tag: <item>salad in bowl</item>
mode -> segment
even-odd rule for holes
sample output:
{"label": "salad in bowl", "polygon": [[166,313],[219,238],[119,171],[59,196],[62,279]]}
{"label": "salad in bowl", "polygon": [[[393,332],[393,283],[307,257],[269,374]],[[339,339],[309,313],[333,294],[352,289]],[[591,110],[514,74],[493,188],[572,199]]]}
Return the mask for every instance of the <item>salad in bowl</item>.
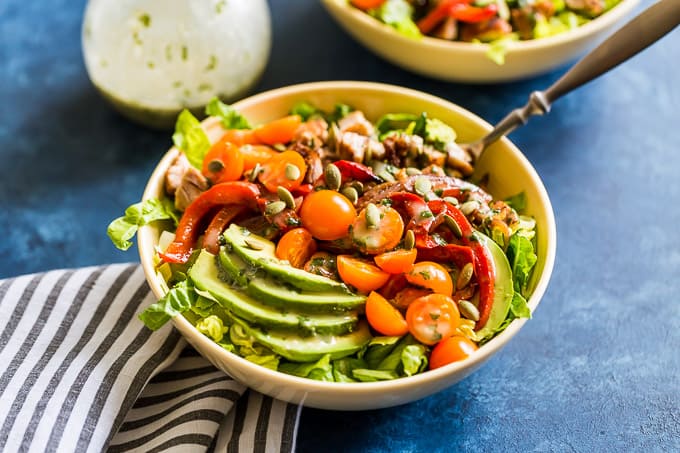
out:
{"label": "salad in bowl", "polygon": [[531,297],[546,270],[545,263],[538,267],[541,231],[534,217],[525,214],[528,198],[523,190],[498,199],[485,188],[494,176],[475,172],[474,162],[456,143],[456,127],[426,110],[387,111],[376,116],[374,110],[339,101],[331,105],[311,94],[306,98],[299,95],[283,114],[257,124],[236,108],[214,99],[205,110],[209,118],[201,123],[187,111],[180,113],[173,138],[175,145],[155,173],[157,193],[132,206],[109,226],[108,234],[119,248],[127,248],[137,228],[153,228],[153,248],[139,241],[146,272],[158,289],[160,299],[140,314],[140,319],[152,330],[179,318],[212,345],[211,353],[231,356],[269,373],[324,385],[361,386],[416,378],[474,359],[516,320],[531,317]]}

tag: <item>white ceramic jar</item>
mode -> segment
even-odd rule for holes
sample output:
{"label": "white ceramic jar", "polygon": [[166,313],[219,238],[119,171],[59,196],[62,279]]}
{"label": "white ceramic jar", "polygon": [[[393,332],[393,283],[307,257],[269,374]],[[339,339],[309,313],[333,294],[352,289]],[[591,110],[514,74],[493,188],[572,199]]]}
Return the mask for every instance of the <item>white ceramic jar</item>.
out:
{"label": "white ceramic jar", "polygon": [[90,78],[99,91],[122,113],[134,120],[153,127],[170,127],[181,109],[188,108],[198,112],[215,95],[228,103],[244,95],[256,84],[265,68],[271,47],[271,32],[270,13],[266,0],[90,0],[85,11],[82,30],[82,44],[85,63]]}

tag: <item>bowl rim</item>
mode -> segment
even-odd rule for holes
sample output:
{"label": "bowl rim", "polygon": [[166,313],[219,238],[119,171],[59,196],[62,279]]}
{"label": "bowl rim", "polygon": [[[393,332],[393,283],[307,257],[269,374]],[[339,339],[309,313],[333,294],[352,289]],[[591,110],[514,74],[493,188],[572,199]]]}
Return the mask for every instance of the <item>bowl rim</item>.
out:
{"label": "bowl rim", "polygon": [[[621,2],[605,13],[572,30],[548,37],[521,41],[508,41],[507,46],[507,55],[522,51],[539,50],[558,45],[570,43],[581,39],[610,27],[627,15],[636,7],[640,0],[622,0]],[[427,36],[417,39],[410,38],[398,32],[392,27],[370,16],[366,13],[350,5],[348,0],[322,0],[329,11],[333,10],[342,12],[364,26],[372,28],[386,37],[396,39],[404,43],[415,43],[420,42],[426,46],[440,50],[446,50],[474,54],[488,51],[490,43],[472,43],[446,40]]]}
{"label": "bowl rim", "polygon": [[[358,396],[373,391],[398,391],[440,381],[448,375],[456,375],[467,369],[475,369],[497,352],[523,327],[527,319],[517,318],[502,332],[479,348],[476,353],[464,360],[418,374],[387,381],[369,382],[325,382],[296,376],[273,370],[251,362],[222,348],[211,339],[200,333],[184,316],[177,316],[171,319],[179,331],[192,333],[191,342],[209,350],[206,355],[221,355],[239,367],[244,374],[253,375],[298,387],[304,387],[307,393],[318,393],[339,391]],[[468,118],[488,131],[492,129],[491,125],[473,113],[442,98],[413,89],[381,83],[357,81],[326,81],[297,84],[269,90],[246,98],[232,105],[237,110],[277,97],[289,95],[300,95],[311,90],[362,90],[408,97],[416,97]],[[556,251],[556,226],[553,208],[544,185],[533,166],[519,149],[506,137],[500,139],[520,161],[535,182],[541,203],[546,209],[546,260],[543,271],[528,302],[533,315],[547,288],[554,266]],[[165,293],[158,281],[153,262],[155,249],[152,245],[153,226],[141,226],[138,233],[138,248],[143,269],[148,283],[155,295],[160,298]],[[172,146],[159,162],[150,177],[143,194],[143,201],[154,197],[167,168],[179,151]],[[204,121],[204,127],[215,125],[218,119],[209,118]]]}

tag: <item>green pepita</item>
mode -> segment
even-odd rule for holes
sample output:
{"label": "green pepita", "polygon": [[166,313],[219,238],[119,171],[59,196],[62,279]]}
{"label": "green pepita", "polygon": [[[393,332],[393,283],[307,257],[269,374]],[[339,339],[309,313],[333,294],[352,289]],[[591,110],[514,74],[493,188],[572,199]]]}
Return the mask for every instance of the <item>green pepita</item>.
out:
{"label": "green pepita", "polygon": [[351,188],[352,186],[356,190],[359,195],[363,194],[364,188],[364,184],[360,181],[353,181],[351,184]]}
{"label": "green pepita", "polygon": [[275,202],[268,203],[265,208],[265,213],[268,215],[272,216],[278,214],[283,211],[286,207],[286,203],[282,201],[273,201]]}
{"label": "green pepita", "polygon": [[277,187],[277,194],[282,202],[284,202],[285,206],[294,210],[295,206],[295,200],[293,196],[289,190],[282,186]]}
{"label": "green pepita", "polygon": [[339,190],[342,182],[342,178],[340,170],[333,164],[328,164],[324,170],[324,178],[326,182],[327,187],[331,190]]}
{"label": "green pepita", "polygon": [[247,247],[253,250],[262,250],[263,248],[260,244],[254,241],[251,241],[247,239],[244,240],[244,241]]}
{"label": "green pepita", "polygon": [[462,231],[457,223],[450,215],[446,214],[445,213],[444,218],[446,225],[453,233],[457,238],[461,238],[462,236]]}
{"label": "green pepita", "polygon": [[413,231],[411,230],[407,230],[404,240],[404,246],[406,250],[412,250],[415,245],[415,235]]}
{"label": "green pepita", "polygon": [[464,289],[470,282],[474,272],[474,269],[472,263],[466,263],[463,267],[458,275],[456,282],[456,290]]}
{"label": "green pepita", "polygon": [[423,172],[417,168],[413,167],[407,167],[405,171],[408,176],[412,176],[421,174]]}
{"label": "green pepita", "polygon": [[415,192],[422,196],[430,192],[432,188],[431,182],[427,177],[423,176],[419,176],[415,179],[414,186]]}
{"label": "green pepita", "polygon": [[380,223],[380,211],[376,205],[370,202],[366,207],[366,212],[365,214],[367,226],[370,228],[378,228]]}
{"label": "green pepita", "polygon": [[251,182],[255,182],[255,181],[260,173],[261,173],[262,169],[261,165],[258,163],[256,163],[249,176],[250,183]]}
{"label": "green pepita", "polygon": [[444,201],[453,205],[454,206],[458,206],[459,204],[459,200],[454,197],[448,196],[443,198]]}
{"label": "green pepita", "polygon": [[466,318],[474,321],[478,321],[480,316],[479,310],[475,305],[470,302],[466,300],[460,300],[458,303],[458,307],[460,312],[462,316]]}
{"label": "green pepita", "polygon": [[285,175],[287,179],[293,181],[297,180],[300,176],[301,173],[299,168],[291,163],[287,163],[285,167]]}
{"label": "green pepita", "polygon": [[460,206],[460,209],[465,216],[469,215],[473,212],[479,208],[479,204],[476,200],[472,200],[464,203]]}
{"label": "green pepita", "polygon": [[353,187],[349,187],[349,186],[344,188],[341,192],[352,204],[356,204],[359,196],[357,190]]}

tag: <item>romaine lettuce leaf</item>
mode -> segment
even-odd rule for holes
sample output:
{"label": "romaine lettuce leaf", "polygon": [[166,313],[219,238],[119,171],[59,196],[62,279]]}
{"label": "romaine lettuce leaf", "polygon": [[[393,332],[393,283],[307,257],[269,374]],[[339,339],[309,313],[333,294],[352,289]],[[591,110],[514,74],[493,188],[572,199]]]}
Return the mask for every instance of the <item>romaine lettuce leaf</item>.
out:
{"label": "romaine lettuce leaf", "polygon": [[270,354],[263,354],[265,355],[255,354],[245,355],[244,358],[249,361],[260,365],[273,370],[278,370],[279,366],[280,357],[277,355],[272,353]]}
{"label": "romaine lettuce leaf", "polygon": [[513,277],[513,282],[514,290],[522,295],[526,295],[527,286],[532,269],[536,263],[537,259],[532,242],[521,234],[514,234],[510,239],[507,251],[507,255],[511,265]]}
{"label": "romaine lettuce leaf", "polygon": [[176,122],[175,131],[172,137],[174,145],[184,153],[191,165],[201,170],[204,158],[210,147],[210,142],[199,121],[189,110],[185,109],[179,115]]}
{"label": "romaine lettuce leaf", "polygon": [[396,379],[400,377],[396,372],[387,370],[361,369],[355,369],[352,371],[354,378],[362,382],[371,382],[389,380]]}
{"label": "romaine lettuce leaf", "polygon": [[417,374],[426,370],[428,365],[427,348],[421,344],[413,344],[405,346],[401,354],[401,361],[403,369],[403,374],[406,376],[411,376]]}
{"label": "romaine lettuce leaf", "polygon": [[509,197],[504,200],[508,205],[514,209],[519,212],[525,209],[527,205],[527,200],[526,193],[523,191]]}
{"label": "romaine lettuce leaf", "polygon": [[158,220],[163,220],[172,219],[176,224],[178,220],[178,214],[170,200],[149,199],[145,201],[136,203],[127,208],[124,215],[114,220],[108,225],[107,234],[115,246],[121,250],[128,250],[132,245],[131,239],[135,235],[139,227]]}
{"label": "romaine lettuce leaf", "polygon": [[448,125],[438,119],[431,119],[427,118],[425,126],[425,134],[424,138],[426,142],[431,144],[436,148],[442,150],[448,143],[456,141],[456,132]]}
{"label": "romaine lettuce leaf", "polygon": [[408,1],[404,0],[387,0],[379,7],[369,11],[369,14],[388,25],[394,28],[403,35],[410,38],[419,38],[423,36],[412,18],[412,7]]}
{"label": "romaine lettuce leaf", "polygon": [[290,111],[290,115],[299,115],[302,119],[302,121],[306,121],[313,116],[321,113],[317,108],[310,104],[306,102],[297,102]]}
{"label": "romaine lettuce leaf", "polygon": [[355,382],[358,380],[353,377],[353,369],[363,369],[367,368],[366,362],[362,359],[351,357],[340,358],[332,362],[333,368],[333,375],[335,382]]}
{"label": "romaine lettuce leaf", "polygon": [[525,298],[517,292],[515,292],[512,299],[510,309],[510,313],[516,318],[525,318],[530,319],[532,315],[531,311]]}
{"label": "romaine lettuce leaf", "polygon": [[216,342],[222,341],[224,334],[228,332],[229,328],[224,325],[222,319],[215,315],[210,315],[199,320],[195,325],[198,331],[212,339]]}
{"label": "romaine lettuce leaf", "polygon": [[157,330],[173,317],[178,315],[187,310],[189,310],[198,297],[194,290],[193,286],[187,281],[183,281],[171,288],[168,293],[157,302],[146,308],[143,312],[139,314],[139,318],[146,326],[152,330]]}
{"label": "romaine lettuce leaf", "polygon": [[333,368],[330,359],[330,355],[326,354],[316,362],[296,363],[291,362],[281,363],[278,369],[283,372],[297,376],[323,381],[334,381]]}
{"label": "romaine lettuce leaf", "polygon": [[406,113],[389,113],[391,114],[386,114],[379,118],[375,126],[379,134],[381,140],[389,133],[395,131],[403,131],[407,129],[411,123],[415,123],[419,118],[417,115]]}
{"label": "romaine lettuce leaf", "polygon": [[232,107],[222,102],[217,98],[212,98],[206,106],[205,111],[206,115],[213,116],[220,118],[222,125],[227,129],[250,129],[251,127],[247,119]]}

